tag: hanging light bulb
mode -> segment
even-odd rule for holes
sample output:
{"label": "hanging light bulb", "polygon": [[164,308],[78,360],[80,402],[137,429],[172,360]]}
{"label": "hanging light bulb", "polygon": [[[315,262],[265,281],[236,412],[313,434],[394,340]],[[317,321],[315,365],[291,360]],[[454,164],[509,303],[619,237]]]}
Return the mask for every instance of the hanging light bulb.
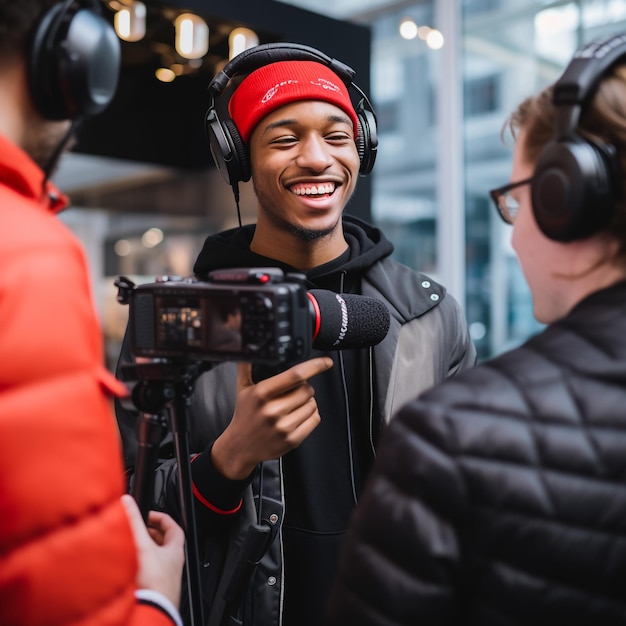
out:
{"label": "hanging light bulb", "polygon": [[146,30],[146,5],[142,2],[132,0],[123,4],[114,14],[114,27],[117,34],[120,39],[131,42],[139,41],[145,36]]}
{"label": "hanging light bulb", "polygon": [[185,13],[178,16],[175,21],[175,48],[179,55],[188,59],[198,59],[204,56],[208,52],[209,42],[209,28],[202,18],[192,13]]}
{"label": "hanging light bulb", "polygon": [[229,36],[229,59],[231,59],[242,52],[259,44],[259,39],[256,33],[250,29],[242,27],[239,27],[232,30]]}

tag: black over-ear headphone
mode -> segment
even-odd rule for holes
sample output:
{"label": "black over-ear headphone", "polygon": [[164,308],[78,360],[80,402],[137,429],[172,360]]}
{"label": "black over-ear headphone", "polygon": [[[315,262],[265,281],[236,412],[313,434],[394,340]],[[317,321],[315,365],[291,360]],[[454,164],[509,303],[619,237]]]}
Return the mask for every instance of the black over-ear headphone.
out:
{"label": "black over-ear headphone", "polygon": [[34,33],[30,54],[28,72],[30,90],[34,104],[42,116],[49,120],[59,120],[72,119],[101,112],[109,105],[115,94],[120,71],[121,49],[119,40],[113,28],[100,13],[98,0],[65,0],[52,6],[44,15]]}
{"label": "black over-ear headphone", "polygon": [[347,86],[353,88],[361,98],[355,107],[358,121],[358,130],[356,143],[360,161],[359,174],[364,175],[370,174],[375,161],[378,142],[376,124],[376,117],[370,102],[363,91],[351,81],[356,73],[353,69],[313,48],[299,44],[278,42],[260,45],[242,52],[231,60],[211,81],[208,88],[211,100],[206,116],[206,130],[214,162],[227,183],[235,186],[239,181],[246,182],[252,177],[248,150],[231,118],[220,121],[215,106],[216,98],[222,94],[230,80],[236,76],[248,74],[266,65],[280,61],[299,60],[314,61],[327,66],[340,77]]}
{"label": "black over-ear headphone", "polygon": [[544,149],[539,157],[531,186],[533,211],[538,225],[545,235],[554,240],[566,242],[591,236],[608,221],[612,213],[614,201],[621,191],[620,175],[615,148],[609,144],[592,142],[577,133],[582,108],[590,99],[602,77],[619,61],[626,56],[626,35],[622,34],[605,40],[593,42],[584,46],[578,51],[554,86],[553,99],[556,108],[555,137]]}

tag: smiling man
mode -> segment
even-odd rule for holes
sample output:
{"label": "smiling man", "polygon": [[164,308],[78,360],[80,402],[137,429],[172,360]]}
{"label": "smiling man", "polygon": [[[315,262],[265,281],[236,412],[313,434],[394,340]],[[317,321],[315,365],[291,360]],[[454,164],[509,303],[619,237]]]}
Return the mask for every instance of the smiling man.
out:
{"label": "smiling man", "polygon": [[[349,86],[323,62],[287,58],[266,64],[248,73],[230,98],[229,113],[245,153],[258,202],[258,222],[208,237],[193,269],[200,278],[213,270],[238,267],[273,267],[305,274],[308,288],[375,297],[384,302],[391,312],[391,327],[385,339],[376,346],[325,353],[314,350],[311,359],[277,373],[257,365],[222,363],[199,377],[192,398],[190,425],[192,446],[198,454],[192,464],[197,516],[207,580],[203,581],[210,623],[300,626],[321,623],[325,602],[335,571],[338,549],[372,463],[378,434],[400,404],[425,389],[475,363],[475,351],[458,303],[431,279],[390,259],[393,247],[380,230],[343,212],[355,189],[364,156],[357,148],[363,129],[349,95]],[[267,528],[269,536],[258,564],[246,578],[229,575],[238,568],[236,546],[242,543],[250,528]],[[162,507],[175,512],[177,497],[175,462],[170,460],[159,465],[156,498]],[[118,410],[122,431],[131,432],[135,417]],[[125,444],[129,470],[134,465],[132,436]]]}

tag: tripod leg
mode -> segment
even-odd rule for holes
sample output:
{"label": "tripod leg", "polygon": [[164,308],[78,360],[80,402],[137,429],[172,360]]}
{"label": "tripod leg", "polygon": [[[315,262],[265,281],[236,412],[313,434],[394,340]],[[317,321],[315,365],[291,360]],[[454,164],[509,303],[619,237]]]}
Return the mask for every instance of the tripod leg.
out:
{"label": "tripod leg", "polygon": [[197,533],[191,472],[189,444],[187,429],[187,418],[188,398],[178,398],[171,410],[170,418],[175,444],[178,469],[179,493],[181,504],[181,514],[186,536],[186,571],[187,575],[192,626],[204,626],[202,595],[200,572],[199,547]]}

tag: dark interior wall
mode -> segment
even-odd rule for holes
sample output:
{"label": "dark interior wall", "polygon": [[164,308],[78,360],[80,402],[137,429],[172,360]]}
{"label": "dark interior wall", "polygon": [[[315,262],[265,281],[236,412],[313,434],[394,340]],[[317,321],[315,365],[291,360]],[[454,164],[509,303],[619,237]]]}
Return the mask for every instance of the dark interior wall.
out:
{"label": "dark interior wall", "polygon": [[[123,63],[119,86],[115,99],[104,113],[82,124],[75,151],[84,153],[170,166],[188,171],[214,168],[205,135],[204,120],[209,103],[207,86],[218,66],[228,56],[227,35],[234,26],[247,26],[258,32],[261,43],[277,41],[302,43],[318,49],[327,55],[339,59],[357,71],[355,83],[368,95],[370,84],[370,31],[367,27],[330,18],[282,3],[269,0],[173,0],[162,2],[148,0],[148,33],[144,42],[132,43],[123,42]],[[210,26],[210,51],[201,68],[189,75],[182,76],[170,83],[159,82],[153,73],[161,62],[155,51],[165,41],[174,37],[171,10],[174,16],[183,10],[189,10],[203,17]],[[369,178],[361,178],[348,211],[366,219],[370,217],[371,182]],[[218,111],[225,106],[226,96],[220,99]],[[150,14],[159,15],[158,21],[150,18]]]}

